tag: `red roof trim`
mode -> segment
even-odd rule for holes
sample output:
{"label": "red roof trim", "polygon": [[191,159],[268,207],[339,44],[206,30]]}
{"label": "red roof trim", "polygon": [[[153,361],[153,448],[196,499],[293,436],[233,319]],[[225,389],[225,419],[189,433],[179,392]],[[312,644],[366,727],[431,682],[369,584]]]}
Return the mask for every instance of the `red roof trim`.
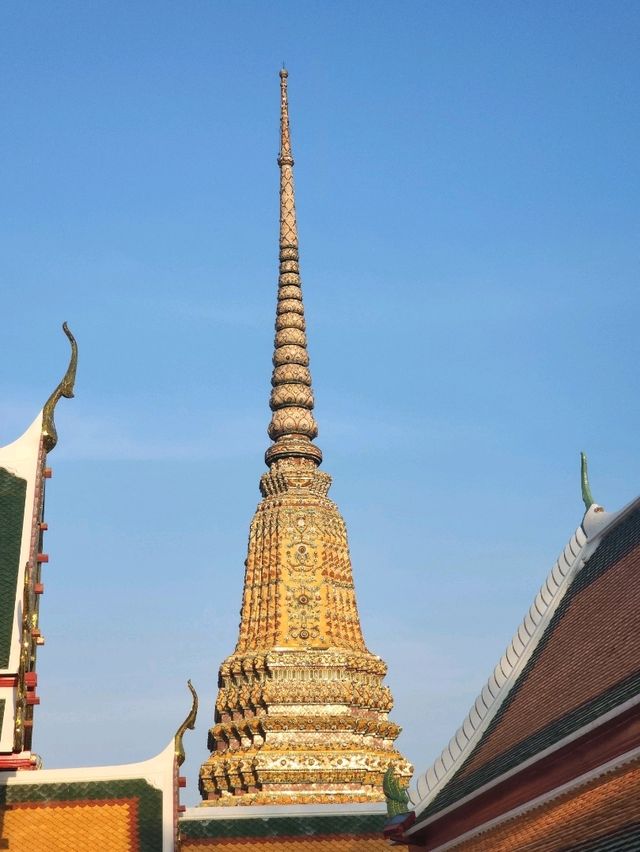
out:
{"label": "red roof trim", "polygon": [[434,849],[538,797],[555,789],[640,746],[640,705],[636,705],[533,764],[451,811],[403,840],[418,848]]}

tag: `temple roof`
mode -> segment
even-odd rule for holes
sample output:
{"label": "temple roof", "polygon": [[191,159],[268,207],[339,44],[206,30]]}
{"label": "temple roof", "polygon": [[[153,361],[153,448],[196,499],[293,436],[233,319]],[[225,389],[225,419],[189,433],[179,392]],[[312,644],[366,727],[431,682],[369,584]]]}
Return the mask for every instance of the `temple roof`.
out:
{"label": "temple roof", "polygon": [[175,852],[175,811],[177,794],[174,743],[173,739],[161,753],[149,760],[133,764],[59,769],[42,769],[13,773],[0,773],[1,835],[8,840],[9,849],[54,850],[68,850],[72,852],[123,852],[136,849],[140,852]]}
{"label": "temple roof", "polygon": [[278,852],[289,849],[293,852],[305,849],[327,852],[382,852],[389,847],[383,837],[382,829],[387,818],[385,803],[349,803],[345,804],[250,806],[235,809],[187,808],[180,818],[181,849],[222,848],[231,852],[243,852],[250,850],[272,850]]}
{"label": "temple roof", "polygon": [[72,397],[77,363],[77,344],[65,322],[63,329],[71,346],[70,361],[64,376],[32,423],[20,438],[0,448],[0,768],[7,769],[29,764],[34,707],[39,701],[35,691],[37,680],[35,669],[37,646],[44,643],[39,624],[39,599],[45,586],[41,581],[41,566],[49,559],[43,551],[45,481],[52,472],[45,467],[47,455],[56,445],[57,435],[54,419],[55,406],[61,397]]}
{"label": "temple roof", "polygon": [[590,492],[582,488],[588,510],[546,580],[504,654],[463,723],[435,763],[419,779],[411,797],[418,820],[410,835],[451,809],[466,802],[580,735],[587,726],[597,725],[640,701],[640,572],[640,497],[617,513],[608,513],[590,500]]}

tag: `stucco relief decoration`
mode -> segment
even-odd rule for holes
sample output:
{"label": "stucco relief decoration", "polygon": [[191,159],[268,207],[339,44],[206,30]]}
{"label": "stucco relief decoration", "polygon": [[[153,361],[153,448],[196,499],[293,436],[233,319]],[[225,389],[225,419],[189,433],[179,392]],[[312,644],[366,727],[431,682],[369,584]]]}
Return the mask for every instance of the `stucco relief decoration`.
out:
{"label": "stucco relief decoration", "polygon": [[295,640],[299,639],[304,641],[310,639],[314,640],[321,639],[320,626],[320,615],[321,597],[319,585],[300,585],[298,586],[286,586],[286,598],[289,622],[289,636]]}
{"label": "stucco relief decoration", "polygon": [[286,518],[287,550],[287,563],[292,572],[300,572],[307,573],[315,570],[318,566],[316,517],[314,511],[309,511],[306,515],[298,512],[288,512]]}

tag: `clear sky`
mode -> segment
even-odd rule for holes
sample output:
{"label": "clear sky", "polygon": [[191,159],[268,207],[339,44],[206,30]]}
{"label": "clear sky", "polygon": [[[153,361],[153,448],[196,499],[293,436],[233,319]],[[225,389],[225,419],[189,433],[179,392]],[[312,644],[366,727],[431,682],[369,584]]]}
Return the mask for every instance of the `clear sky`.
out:
{"label": "clear sky", "polygon": [[0,9],[0,141],[1,443],[14,439],[31,421],[66,367],[67,345],[58,325],[66,319],[80,341],[77,399],[58,405],[59,446],[50,457],[55,473],[47,493],[48,538],[39,693],[34,745],[49,767],[139,760],[159,753],[187,712],[189,675],[202,696],[198,728],[186,738],[189,803],[198,800],[194,784],[212,717],[218,664],[235,646],[248,529],[264,464],[277,266],[278,68],[287,61],[307,320],[324,468],[334,476],[333,494],[347,521],[362,621],[369,646],[388,661],[401,747],[421,772],[448,741],[498,658],[556,557],[581,519],[579,450],[589,451],[594,498],[614,510],[636,496],[640,482],[638,378],[640,137],[640,5],[635,2],[164,2],[4,0]]}

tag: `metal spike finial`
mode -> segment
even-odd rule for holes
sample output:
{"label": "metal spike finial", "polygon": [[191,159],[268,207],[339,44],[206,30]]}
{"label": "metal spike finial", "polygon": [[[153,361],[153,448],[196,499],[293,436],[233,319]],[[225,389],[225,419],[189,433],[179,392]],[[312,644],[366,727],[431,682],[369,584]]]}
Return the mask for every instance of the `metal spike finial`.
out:
{"label": "metal spike finial", "polygon": [[583,502],[587,511],[595,502],[592,496],[588,475],[588,463],[586,454],[581,451],[581,489]]}
{"label": "metal spike finial", "polygon": [[278,160],[280,171],[280,194],[279,279],[270,407],[273,411],[268,433],[274,443],[266,452],[265,459],[269,466],[279,458],[303,458],[312,460],[317,466],[322,460],[321,450],[312,442],[318,431],[313,412],[314,402],[311,381],[299,266],[298,238],[293,173],[293,160],[290,132],[287,83],[288,72],[285,67],[279,72],[281,88],[281,109],[280,148]]}
{"label": "metal spike finial", "polygon": [[281,84],[281,126],[280,149],[278,160],[278,164],[281,169],[281,205],[282,203],[283,176],[285,180],[286,189],[290,189],[294,220],[295,227],[295,206],[293,203],[293,174],[288,174],[282,175],[282,170],[283,166],[293,166],[294,162],[292,157],[290,133],[287,84],[288,72],[284,66],[279,73]]}
{"label": "metal spike finial", "polygon": [[74,398],[74,389],[77,367],[78,348],[75,338],[65,321],[62,328],[70,343],[71,347],[70,361],[64,376],[43,407],[42,426],[43,443],[47,454],[56,446],[58,438],[54,420],[54,414],[57,403],[61,397]]}

